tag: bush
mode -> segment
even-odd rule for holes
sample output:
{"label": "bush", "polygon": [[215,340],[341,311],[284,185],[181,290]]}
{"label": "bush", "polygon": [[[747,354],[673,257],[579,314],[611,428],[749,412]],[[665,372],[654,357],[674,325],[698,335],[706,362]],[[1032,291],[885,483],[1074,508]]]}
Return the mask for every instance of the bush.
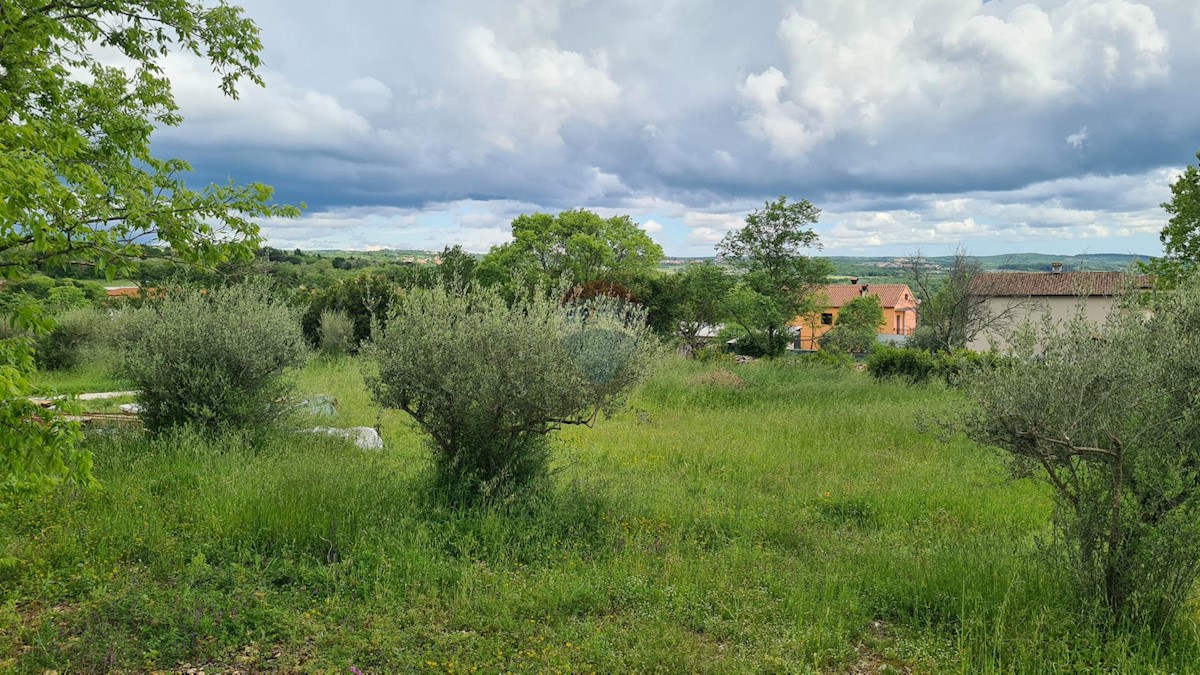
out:
{"label": "bush", "polygon": [[701,349],[693,351],[690,355],[701,363],[732,363],[736,362],[736,358],[734,354],[727,351],[725,343],[718,339],[717,341],[704,345]]}
{"label": "bush", "polygon": [[298,312],[271,297],[266,287],[257,283],[216,289],[207,293],[193,289],[177,290],[128,313],[117,339],[122,348],[119,370],[137,386],[145,427],[152,432],[188,424],[210,429],[222,428],[255,430],[271,425],[285,410],[275,402],[291,388],[284,370],[302,364],[306,350],[298,319]]}
{"label": "bush", "polygon": [[412,291],[399,300],[385,335],[374,340],[366,351],[377,370],[369,379],[376,400],[385,406],[406,411],[432,439],[438,483],[454,498],[502,497],[545,476],[549,457],[548,435],[563,425],[591,424],[601,411],[612,412],[621,404],[626,393],[645,373],[655,346],[642,309],[604,296],[564,307],[542,293],[533,293],[508,306],[498,291],[475,288],[463,290],[437,289]]}
{"label": "bush", "polygon": [[105,337],[106,325],[112,323],[104,313],[92,309],[80,308],[66,311],[55,318],[53,328],[36,342],[36,358],[39,368],[50,370],[66,370],[77,366],[82,360],[87,349],[95,345]]}
{"label": "bush", "polygon": [[883,345],[879,345],[867,360],[867,371],[877,379],[903,379],[913,383],[922,383],[927,381],[938,373],[938,363],[936,358],[927,351]]}
{"label": "bush", "polygon": [[1195,393],[1200,377],[1200,289],[1192,288],[1154,297],[1149,310],[1131,303],[1115,312],[1103,327],[1094,325],[1081,316],[1064,326],[1044,325],[1035,344],[1028,340],[1006,367],[981,370],[971,377],[967,391],[976,405],[959,427],[976,441],[1009,452],[1016,476],[1042,475],[1056,494],[1053,520],[1057,535],[1051,560],[1074,582],[1083,609],[1105,606],[1115,619],[1128,625],[1163,630],[1184,614],[1200,574],[1200,402]]}
{"label": "bush", "polygon": [[324,311],[333,310],[346,313],[353,322],[353,343],[351,351],[357,350],[359,345],[371,337],[374,324],[385,319],[390,311],[397,296],[398,286],[395,281],[379,274],[365,274],[352,278],[339,280],[313,295],[301,320],[304,335],[313,347],[320,347],[320,321]]}
{"label": "bush", "polygon": [[804,353],[795,356],[794,359],[797,363],[808,365],[814,365],[838,369],[844,369],[853,366],[855,362],[855,358],[847,351],[821,350]]}
{"label": "bush", "polygon": [[994,352],[976,352],[964,349],[934,354],[920,349],[878,345],[867,361],[867,371],[879,380],[898,378],[914,383],[922,383],[937,378],[956,385],[975,370],[996,368],[1004,362],[1004,358]]}
{"label": "bush", "polygon": [[320,313],[318,330],[320,350],[326,355],[337,356],[349,354],[356,345],[353,320],[344,312],[333,310],[325,310]]}
{"label": "bush", "polygon": [[823,335],[819,340],[821,351],[838,352],[846,354],[866,354],[872,352],[878,342],[877,338],[878,332],[874,327],[864,329],[838,325]]}
{"label": "bush", "polygon": [[949,353],[943,352],[936,355],[936,374],[950,384],[958,384],[976,371],[994,369],[1005,363],[1005,359],[998,353],[989,351],[979,352],[966,349],[961,349]]}

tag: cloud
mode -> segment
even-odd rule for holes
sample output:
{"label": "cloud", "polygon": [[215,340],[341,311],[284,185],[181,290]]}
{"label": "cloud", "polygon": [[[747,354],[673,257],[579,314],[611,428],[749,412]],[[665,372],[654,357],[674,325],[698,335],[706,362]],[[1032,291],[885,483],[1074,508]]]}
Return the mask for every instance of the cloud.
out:
{"label": "cloud", "polygon": [[684,215],[683,220],[684,225],[688,227],[713,231],[725,232],[740,228],[744,223],[744,214],[732,213],[721,213],[689,212]]}
{"label": "cloud", "polygon": [[1090,135],[1086,126],[1079,128],[1078,131],[1067,136],[1065,140],[1067,144],[1077,150],[1082,150],[1085,142],[1089,139]]}
{"label": "cloud", "polygon": [[276,186],[279,200],[310,204],[302,228],[279,227],[277,236],[296,241],[434,248],[460,242],[481,250],[505,238],[511,217],[524,211],[585,207],[662,226],[654,236],[672,253],[704,254],[751,210],[780,194],[809,199],[826,211],[819,228],[828,251],[878,249],[972,238],[988,249],[1053,247],[1088,236],[1154,253],[1168,173],[1195,159],[1186,139],[1200,138],[1200,93],[1186,78],[1200,67],[1200,43],[1192,38],[1200,16],[1191,0],[900,0],[888,1],[762,0],[752,12],[721,0],[613,5],[592,0],[426,3],[367,0],[344,7],[314,0],[243,0],[263,29],[266,90],[245,87],[240,101],[222,99],[210,69],[195,59],[173,56],[166,62],[186,123],[155,134],[156,153],[188,158],[198,170],[191,181],[259,180]]}
{"label": "cloud", "polygon": [[648,234],[657,234],[663,232],[664,226],[658,222],[652,219],[645,221],[640,227]]}
{"label": "cloud", "polygon": [[722,240],[724,233],[708,227],[696,227],[688,236],[688,242],[693,245],[710,246],[714,245]]}
{"label": "cloud", "polygon": [[873,141],[896,123],[922,115],[962,119],[991,106],[1060,107],[1103,91],[1138,89],[1167,75],[1167,36],[1149,7],[1124,0],[1067,3],[1047,9],[1031,4],[980,3],[975,0],[896,0],[885,4],[856,0],[833,3],[809,0],[787,13],[778,33],[788,52],[786,72],[774,66],[747,76],[740,91],[748,109],[743,124],[750,133],[770,143],[772,151],[787,156],[804,156],[817,144],[847,133]]}

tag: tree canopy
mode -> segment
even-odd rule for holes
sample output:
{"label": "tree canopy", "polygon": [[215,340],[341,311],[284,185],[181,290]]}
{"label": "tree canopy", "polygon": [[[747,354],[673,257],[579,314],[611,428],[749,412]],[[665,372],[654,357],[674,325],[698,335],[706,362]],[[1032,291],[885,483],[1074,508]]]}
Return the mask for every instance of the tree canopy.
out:
{"label": "tree canopy", "polygon": [[[218,76],[222,93],[235,99],[242,81],[261,85],[259,30],[241,8],[223,3],[211,7],[186,0],[6,0],[0,4],[0,279],[20,279],[38,264],[87,264],[116,275],[152,241],[169,247],[173,258],[206,266],[231,258],[250,259],[259,241],[258,218],[298,215],[297,208],[273,203],[269,186],[226,184],[193,189],[183,182],[191,167],[181,159],[161,159],[150,152],[153,129],[183,122],[162,63],[170,52],[181,52],[206,60]],[[22,481],[17,473],[46,477],[79,475],[66,446],[71,433],[43,433],[59,424],[19,403],[29,391],[30,343],[24,338],[0,341],[0,445],[0,481]],[[36,304],[16,308],[9,320],[24,329],[46,330]],[[123,63],[111,66],[115,54]]]}
{"label": "tree canopy", "polygon": [[884,313],[880,298],[876,295],[864,295],[851,300],[840,308],[834,328],[824,335],[820,341],[823,348],[856,353],[868,352],[875,345],[880,327],[884,320]]}
{"label": "tree canopy", "polygon": [[[1194,274],[1200,267],[1200,168],[1190,164],[1171,185],[1172,199],[1160,205],[1171,217],[1160,233],[1160,240],[1164,247],[1164,257],[1144,267],[1168,285],[1176,285],[1184,278]],[[1200,152],[1196,157],[1200,161]]]}
{"label": "tree canopy", "polygon": [[488,282],[501,281],[514,275],[531,275],[544,282],[556,283],[565,276],[574,284],[584,284],[598,280],[619,282],[653,270],[663,257],[663,249],[627,216],[614,216],[606,219],[586,209],[572,209],[557,214],[537,213],[517,217],[512,223],[513,241],[493,248],[480,264],[480,273]]}
{"label": "tree canopy", "polygon": [[814,309],[815,291],[832,269],[828,260],[810,258],[804,253],[810,248],[820,248],[819,236],[811,226],[818,221],[821,211],[807,200],[789,203],[786,197],[781,197],[748,215],[744,227],[727,234],[717,246],[718,253],[732,266],[742,271],[741,283],[731,296],[730,313],[743,329],[745,337],[755,352],[771,355],[782,353],[786,347],[788,326],[798,317]]}

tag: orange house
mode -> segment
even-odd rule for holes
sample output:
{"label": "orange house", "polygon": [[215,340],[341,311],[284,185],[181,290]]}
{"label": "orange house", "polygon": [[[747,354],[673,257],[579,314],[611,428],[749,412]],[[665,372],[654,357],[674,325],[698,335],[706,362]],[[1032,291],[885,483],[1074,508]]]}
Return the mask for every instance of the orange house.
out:
{"label": "orange house", "polygon": [[827,300],[825,309],[807,316],[798,317],[792,324],[797,330],[793,345],[795,349],[809,350],[819,349],[819,338],[835,326],[839,309],[853,299],[867,295],[879,297],[885,320],[880,324],[878,332],[884,335],[911,335],[917,324],[917,302],[907,284],[858,284],[858,278],[852,278],[848,284],[829,284],[822,290]]}

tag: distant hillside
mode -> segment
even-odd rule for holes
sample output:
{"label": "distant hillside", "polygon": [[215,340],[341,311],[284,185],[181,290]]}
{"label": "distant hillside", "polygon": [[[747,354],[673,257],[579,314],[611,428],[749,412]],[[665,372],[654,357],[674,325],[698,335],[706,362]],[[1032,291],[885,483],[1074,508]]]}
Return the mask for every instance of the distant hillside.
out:
{"label": "distant hillside", "polygon": [[[1003,271],[1049,271],[1052,262],[1063,262],[1065,271],[1127,271],[1140,260],[1151,260],[1149,256],[1126,254],[1104,253],[1067,256],[1036,253],[1016,253],[990,256],[973,256],[986,270]],[[878,281],[883,278],[896,279],[903,276],[906,258],[902,256],[827,256],[835,269],[834,276],[858,276]],[[378,260],[432,261],[439,252],[396,249],[384,249],[373,251],[327,250],[311,250],[304,253]],[[714,260],[712,256],[704,257],[667,256],[659,267],[668,270],[677,270],[686,264]],[[953,263],[953,256],[929,256],[928,261],[935,265],[948,266]]]}
{"label": "distant hillside", "polygon": [[[1149,257],[1129,254],[1094,254],[1067,256],[1036,253],[1016,253],[990,256],[972,256],[984,269],[999,271],[1049,271],[1052,262],[1063,262],[1064,270],[1113,271],[1127,270],[1140,260],[1149,260]],[[875,275],[905,268],[906,257],[864,257],[832,256],[828,258],[842,274],[860,274]],[[950,266],[953,262],[953,256],[929,256],[928,261],[935,265]]]}

